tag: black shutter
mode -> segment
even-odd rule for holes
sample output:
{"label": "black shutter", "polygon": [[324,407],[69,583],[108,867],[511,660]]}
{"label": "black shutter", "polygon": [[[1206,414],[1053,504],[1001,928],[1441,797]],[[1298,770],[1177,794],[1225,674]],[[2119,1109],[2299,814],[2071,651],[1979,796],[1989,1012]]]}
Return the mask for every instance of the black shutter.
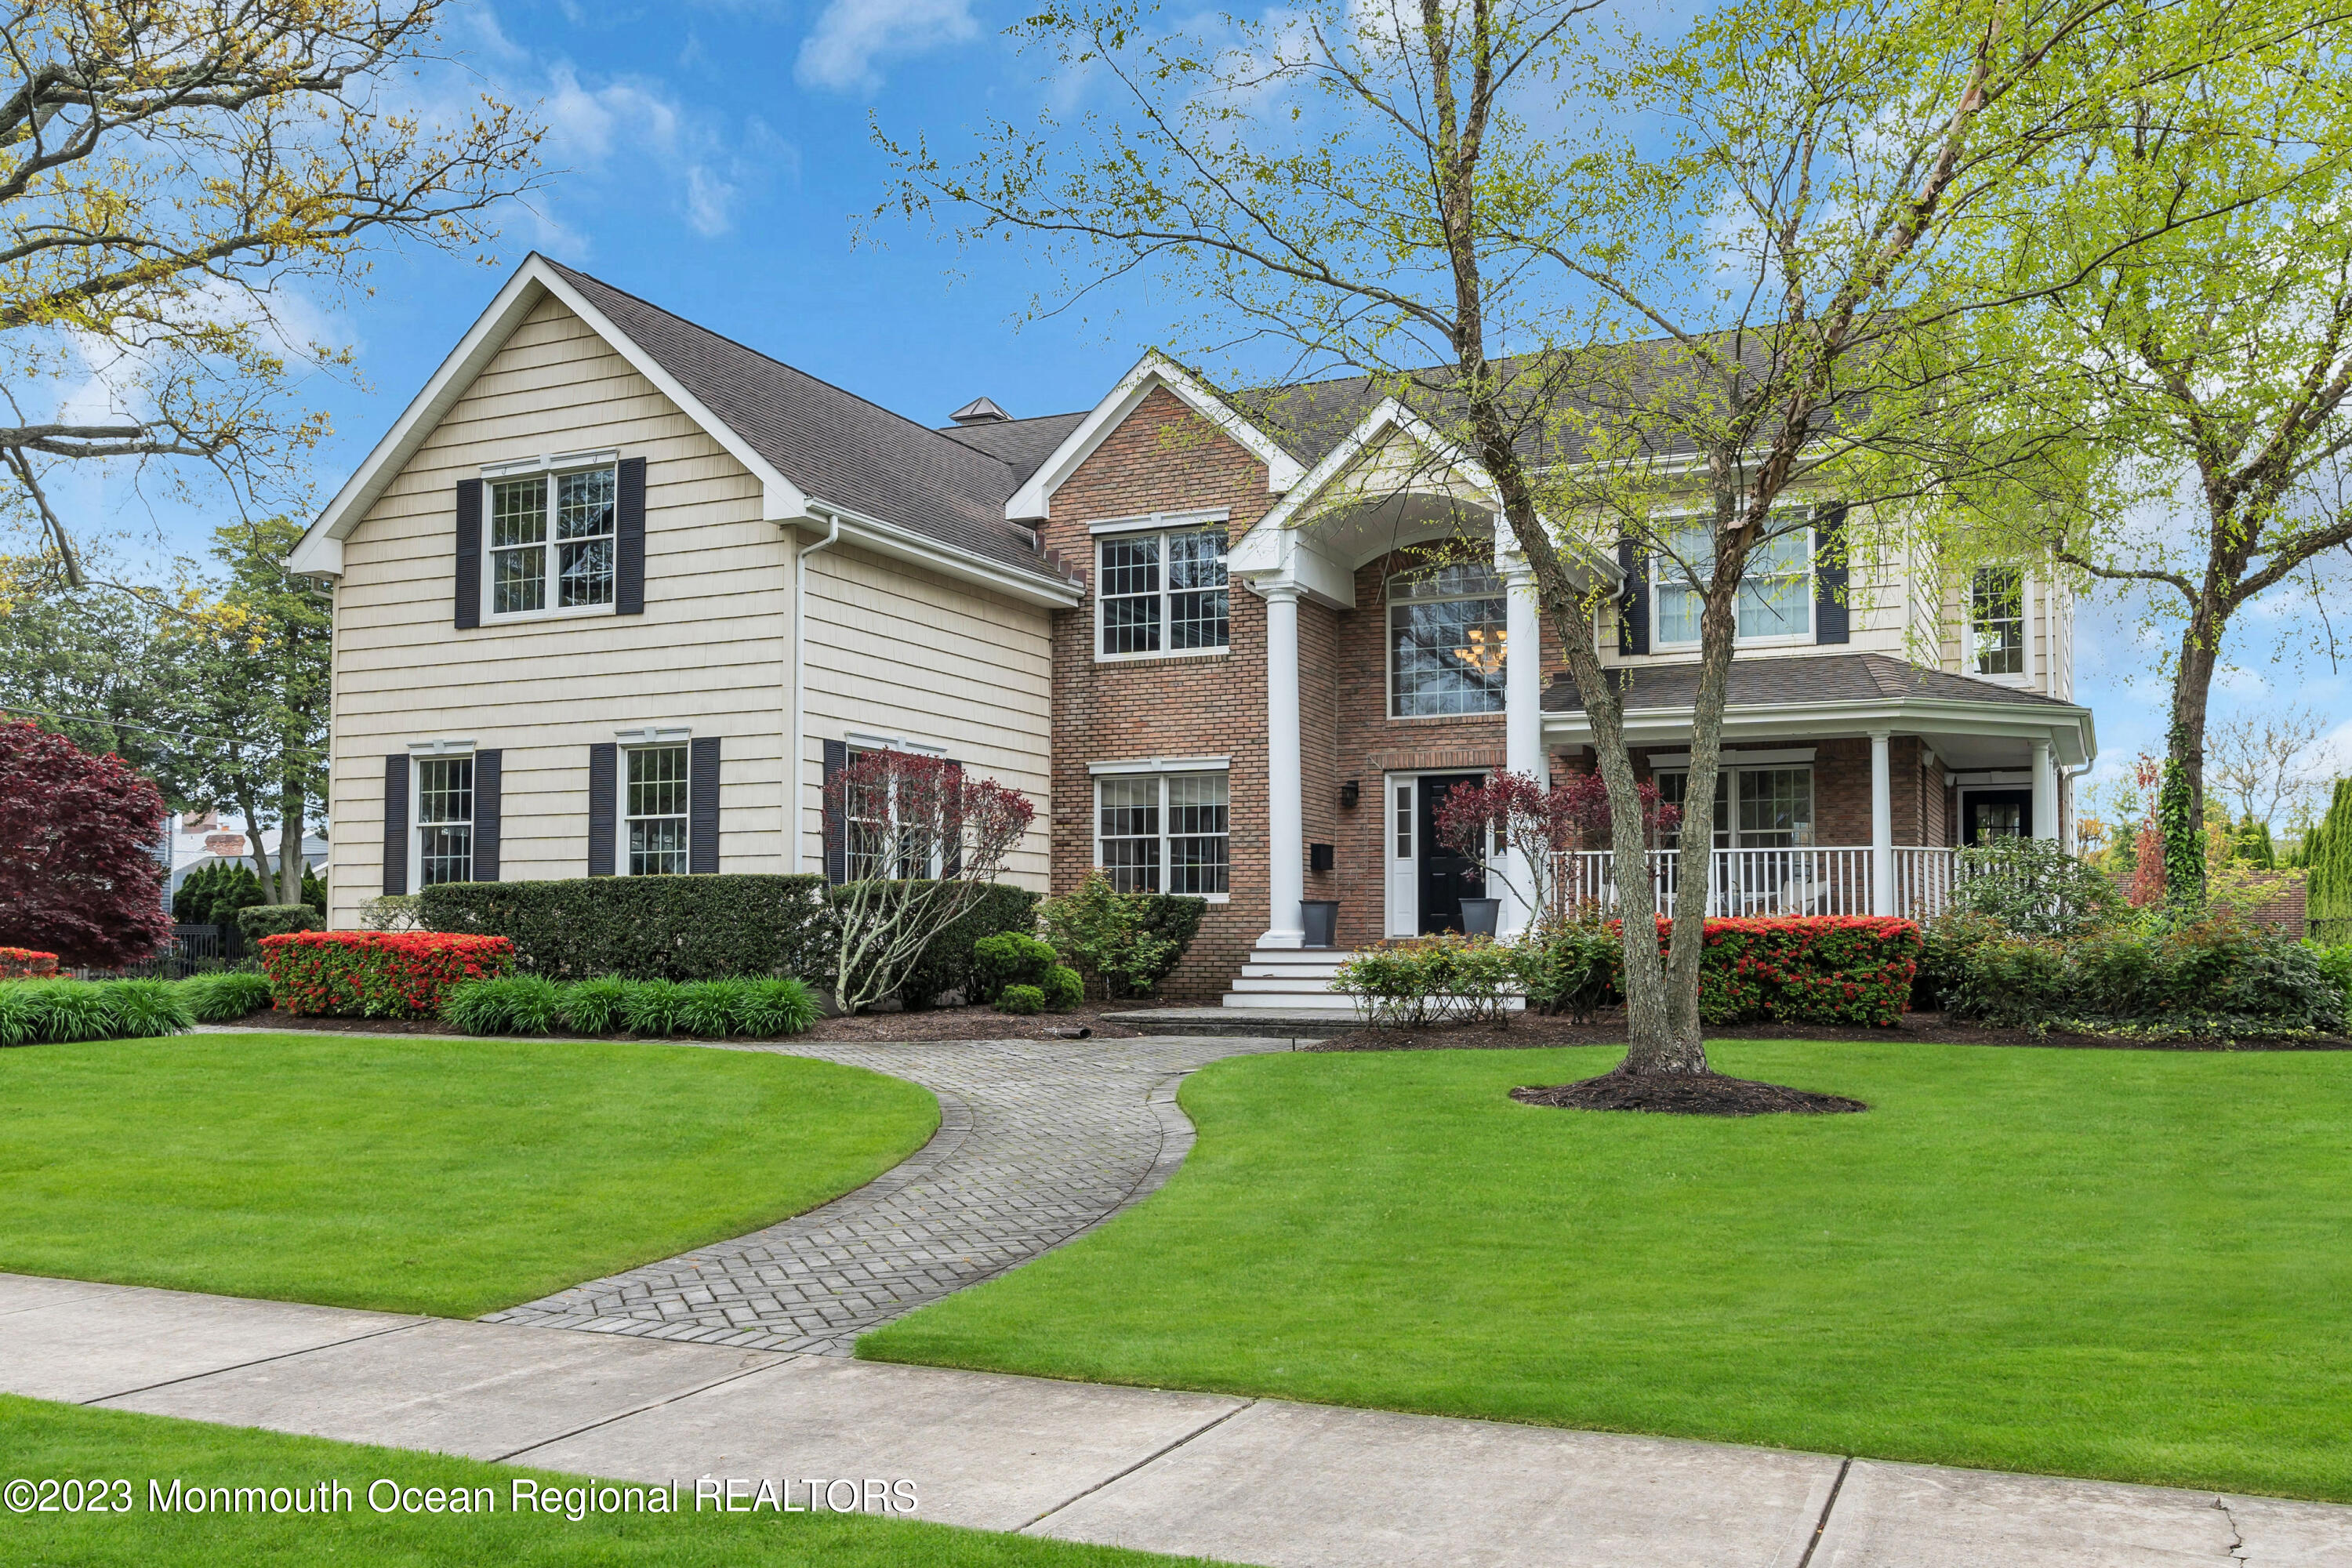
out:
{"label": "black shutter", "polygon": [[454,572],[455,626],[459,629],[478,628],[480,620],[482,485],[478,480],[459,481],[456,488],[456,544]]}
{"label": "black shutter", "polygon": [[498,750],[478,751],[474,753],[473,784],[472,879],[482,883],[500,880],[499,856],[501,824],[502,752]]}
{"label": "black shutter", "polygon": [[641,457],[623,459],[618,466],[616,535],[615,613],[622,615],[644,614],[646,459]]}
{"label": "black shutter", "polygon": [[1849,575],[1843,528],[1847,509],[1844,505],[1835,505],[1818,511],[1814,530],[1816,644],[1846,644],[1850,639]]}
{"label": "black shutter", "polygon": [[408,890],[408,816],[410,792],[410,759],[405,752],[385,757],[385,804],[382,892],[387,895],[405,895]]}
{"label": "black shutter", "polygon": [[825,877],[829,884],[838,885],[847,880],[845,826],[835,797],[835,779],[847,766],[847,747],[844,741],[826,740],[822,742],[823,819],[823,835]]}
{"label": "black shutter", "polygon": [[1646,559],[1639,552],[1632,541],[1622,541],[1617,547],[1618,561],[1624,576],[1624,586],[1619,601],[1619,650],[1621,654],[1647,654],[1650,650],[1650,602]]}
{"label": "black shutter", "polygon": [[617,742],[592,743],[589,763],[587,874],[592,877],[614,875],[617,830],[616,819]]}
{"label": "black shutter", "polygon": [[690,874],[716,874],[719,868],[720,739],[717,737],[693,738],[689,751],[689,795],[688,870]]}
{"label": "black shutter", "polygon": [[[963,825],[960,810],[950,813],[944,826],[947,837],[942,855],[942,878],[951,879],[960,876],[961,868],[962,834]],[[960,800],[963,766],[959,763],[950,761],[946,763],[950,800]]]}

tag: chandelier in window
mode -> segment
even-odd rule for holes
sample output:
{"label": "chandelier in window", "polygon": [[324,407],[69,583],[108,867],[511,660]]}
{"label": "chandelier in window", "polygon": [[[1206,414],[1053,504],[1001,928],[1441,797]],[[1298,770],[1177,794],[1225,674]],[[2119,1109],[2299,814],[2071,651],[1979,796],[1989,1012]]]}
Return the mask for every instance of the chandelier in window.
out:
{"label": "chandelier in window", "polygon": [[1483,675],[1491,677],[1504,668],[1506,649],[1506,634],[1502,629],[1481,626],[1472,626],[1465,629],[1464,637],[1467,646],[1450,649],[1452,657]]}

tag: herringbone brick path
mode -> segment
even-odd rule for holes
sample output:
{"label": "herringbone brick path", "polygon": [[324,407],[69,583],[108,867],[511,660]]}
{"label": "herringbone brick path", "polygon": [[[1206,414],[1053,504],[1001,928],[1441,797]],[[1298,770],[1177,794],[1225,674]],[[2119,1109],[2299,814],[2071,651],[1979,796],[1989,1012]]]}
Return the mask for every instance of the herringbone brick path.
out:
{"label": "herringbone brick path", "polygon": [[1147,1037],[1134,1040],[969,1042],[886,1045],[800,1043],[770,1048],[869,1068],[921,1083],[940,1099],[942,1124],[925,1148],[866,1187],[789,1221],[489,1315],[488,1321],[764,1349],[847,1355],[857,1334],[1045,1252],[1157,1189],[1190,1151],[1193,1131],[1174,1104],[1176,1086],[1188,1072],[1224,1056],[1287,1047],[1287,1041]]}

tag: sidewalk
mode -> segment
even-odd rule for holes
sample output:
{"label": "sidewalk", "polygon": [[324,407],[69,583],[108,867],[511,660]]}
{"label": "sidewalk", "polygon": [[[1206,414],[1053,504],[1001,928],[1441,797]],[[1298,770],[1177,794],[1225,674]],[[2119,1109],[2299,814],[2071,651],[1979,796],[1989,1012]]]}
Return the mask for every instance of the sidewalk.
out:
{"label": "sidewalk", "polygon": [[620,1479],[840,1476],[910,1477],[926,1520],[1288,1568],[1420,1568],[1435,1563],[1523,1568],[1996,1568],[2025,1563],[2096,1568],[2352,1568],[2352,1508],[1907,1465],[1717,1445],[1039,1380],[521,1326],[429,1319],[0,1275],[0,1392],[519,1463]]}

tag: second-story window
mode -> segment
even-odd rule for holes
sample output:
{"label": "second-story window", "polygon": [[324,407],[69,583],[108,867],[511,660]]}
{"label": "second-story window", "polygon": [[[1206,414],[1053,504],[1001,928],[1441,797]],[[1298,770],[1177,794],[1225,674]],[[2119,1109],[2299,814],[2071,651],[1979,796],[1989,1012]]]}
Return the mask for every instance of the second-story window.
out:
{"label": "second-story window", "polygon": [[1969,623],[1973,672],[1983,675],[2022,675],[2025,668],[2025,625],[2022,573],[2018,567],[1982,567],[1976,572],[1971,586]]}
{"label": "second-story window", "polygon": [[1118,535],[1103,538],[1098,546],[1099,655],[1113,658],[1224,649],[1230,639],[1225,531],[1217,526]]}
{"label": "second-story window", "polygon": [[[1793,525],[1752,548],[1735,603],[1736,635],[1738,641],[1800,638],[1811,637],[1813,604],[1811,529]],[[1656,644],[1668,647],[1693,647],[1700,642],[1704,595],[1714,568],[1711,526],[1701,523],[1677,531],[1673,538],[1673,556],[1660,555],[1653,561]]]}
{"label": "second-story window", "polygon": [[1408,718],[1502,711],[1505,705],[1507,608],[1504,582],[1487,564],[1473,563],[1447,565],[1392,580],[1389,589],[1390,710],[1392,717]]}
{"label": "second-story window", "polygon": [[614,602],[616,474],[610,466],[563,473],[540,474],[489,483],[488,555],[491,614],[511,615],[565,608],[608,605]]}

